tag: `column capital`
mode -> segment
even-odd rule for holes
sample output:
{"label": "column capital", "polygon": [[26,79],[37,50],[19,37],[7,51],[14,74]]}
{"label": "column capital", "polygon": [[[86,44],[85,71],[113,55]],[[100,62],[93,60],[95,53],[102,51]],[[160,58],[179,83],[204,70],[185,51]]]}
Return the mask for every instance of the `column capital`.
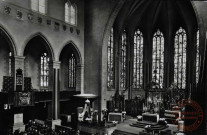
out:
{"label": "column capital", "polygon": [[25,56],[20,56],[16,55],[15,57],[14,55],[14,58],[25,59]]}
{"label": "column capital", "polygon": [[25,56],[14,56],[14,59],[17,60],[24,60],[25,58]]}
{"label": "column capital", "polygon": [[49,64],[50,67],[51,65],[53,69],[60,69],[61,62],[59,61],[50,61]]}

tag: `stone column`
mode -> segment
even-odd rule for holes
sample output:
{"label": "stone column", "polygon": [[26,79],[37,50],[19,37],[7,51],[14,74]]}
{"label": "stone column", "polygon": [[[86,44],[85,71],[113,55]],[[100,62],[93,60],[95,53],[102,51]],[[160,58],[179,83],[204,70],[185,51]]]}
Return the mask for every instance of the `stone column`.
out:
{"label": "stone column", "polygon": [[134,33],[133,31],[129,31],[129,33],[127,37],[128,37],[127,46],[128,46],[127,55],[128,58],[127,59],[128,63],[127,61],[128,65],[127,67],[128,69],[127,74],[128,74],[127,76],[128,80],[127,78],[127,83],[126,90],[128,90],[128,99],[132,99],[133,97],[133,70],[134,54]]}
{"label": "stone column", "polygon": [[59,119],[59,100],[60,78],[60,73],[59,75],[60,67],[60,63],[62,63],[58,61],[54,61],[49,63],[49,89],[52,90],[52,120],[53,118],[52,122],[52,126],[53,130],[55,128],[54,125],[60,125],[61,121]]}
{"label": "stone column", "polygon": [[[22,69],[23,70],[22,75],[23,73],[23,79],[24,77],[24,61],[25,57],[21,56],[14,56],[13,60],[12,61],[12,73],[14,77],[14,91],[16,91],[16,70],[18,69]],[[24,86],[24,80],[22,85]],[[22,87],[22,90],[24,90],[24,87]]]}
{"label": "stone column", "polygon": [[84,92],[84,65],[82,64],[77,64],[76,69],[76,90],[81,92],[82,95]]}

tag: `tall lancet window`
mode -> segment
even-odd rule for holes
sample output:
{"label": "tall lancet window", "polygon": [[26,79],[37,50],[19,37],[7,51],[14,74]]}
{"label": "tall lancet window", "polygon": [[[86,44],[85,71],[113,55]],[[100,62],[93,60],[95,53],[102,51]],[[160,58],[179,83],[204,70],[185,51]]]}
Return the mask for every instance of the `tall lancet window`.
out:
{"label": "tall lancet window", "polygon": [[47,0],[30,0],[31,2],[31,9],[34,11],[44,14],[46,14],[47,6]]}
{"label": "tall lancet window", "polygon": [[196,83],[198,83],[199,79],[199,73],[200,65],[199,52],[199,29],[197,32],[197,36],[196,49]]}
{"label": "tall lancet window", "polygon": [[71,4],[68,0],[65,4],[65,22],[70,23],[70,14],[71,8]]}
{"label": "tall lancet window", "polygon": [[163,83],[164,69],[164,37],[162,32],[159,31],[161,30],[156,30],[158,31],[154,34],[153,38],[153,42],[152,59],[152,80],[155,82],[159,83],[159,84],[161,88],[163,87]]}
{"label": "tall lancet window", "polygon": [[48,1],[44,0],[39,0],[39,12],[43,14],[46,14],[46,2]]}
{"label": "tall lancet window", "polygon": [[108,72],[107,77],[107,84],[108,88],[114,88],[114,78],[115,80],[114,75],[114,41],[113,28],[111,28],[110,35],[108,41],[108,47],[107,54],[108,52],[107,67],[107,74]]}
{"label": "tall lancet window", "polygon": [[73,53],[72,55],[69,59],[69,64],[68,68],[69,80],[68,84],[69,88],[73,88],[76,87],[76,61]]}
{"label": "tall lancet window", "polygon": [[31,0],[31,9],[34,11],[38,12],[39,10],[39,0]]}
{"label": "tall lancet window", "polygon": [[49,81],[48,77],[49,73],[49,68],[48,61],[49,63],[49,58],[47,53],[43,53],[41,56],[41,60],[40,71],[41,69],[40,76],[40,86],[43,87],[48,87],[48,79]]}
{"label": "tall lancet window", "polygon": [[134,57],[133,72],[133,84],[134,88],[143,88],[143,35],[140,30],[137,30],[134,35]]}
{"label": "tall lancet window", "polygon": [[70,1],[67,1],[65,4],[65,22],[69,23],[73,25],[76,25],[77,23],[77,6],[75,4],[71,4]]}
{"label": "tall lancet window", "polygon": [[186,85],[186,53],[187,39],[186,32],[181,26],[178,31],[176,33],[174,43],[175,50],[174,61],[174,83],[179,87],[177,88],[184,89],[185,89]]}
{"label": "tall lancet window", "polygon": [[120,52],[121,50],[120,54],[121,52],[121,71],[120,75],[121,73],[120,78],[120,87],[122,88],[126,88],[126,50],[127,40],[126,42],[127,39],[125,30],[122,34],[121,48]]}
{"label": "tall lancet window", "polygon": [[69,22],[73,25],[76,25],[76,22],[77,18],[76,20],[77,12],[77,8],[75,4],[71,5],[71,22]]}

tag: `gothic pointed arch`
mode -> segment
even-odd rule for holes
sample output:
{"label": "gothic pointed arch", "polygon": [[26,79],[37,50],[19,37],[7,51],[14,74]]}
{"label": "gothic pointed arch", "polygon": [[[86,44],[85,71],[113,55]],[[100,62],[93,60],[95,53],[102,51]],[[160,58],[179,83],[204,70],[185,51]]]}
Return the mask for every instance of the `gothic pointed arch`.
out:
{"label": "gothic pointed arch", "polygon": [[0,24],[0,34],[8,43],[9,47],[11,51],[14,56],[17,55],[17,51],[16,46],[14,40],[12,36],[8,31],[9,30],[7,30],[2,26]]}
{"label": "gothic pointed arch", "polygon": [[81,80],[84,78],[81,78],[83,73],[81,70],[82,70],[82,60],[80,52],[75,44],[71,41],[68,41],[63,47],[58,54],[59,54],[59,60],[61,63],[60,71],[61,81],[62,79],[60,86],[61,90],[64,90],[81,91],[81,87],[83,82]]}
{"label": "gothic pointed arch", "polygon": [[60,60],[60,56],[62,51],[63,51],[66,46],[70,46],[74,53],[77,60],[77,64],[84,64],[82,62],[82,58],[81,53],[79,49],[76,44],[72,41],[69,41],[65,43],[60,50],[57,55],[59,60]]}
{"label": "gothic pointed arch", "polygon": [[23,52],[23,56],[25,56],[25,71],[24,73],[26,77],[31,77],[33,88],[37,89],[42,90],[48,89],[50,84],[49,83],[49,76],[51,69],[50,71],[49,66],[50,62],[54,61],[54,54],[51,46],[45,36],[40,33],[36,33],[26,40],[27,41]]}
{"label": "gothic pointed arch", "polygon": [[[4,27],[0,25],[0,64],[1,62],[0,67],[0,75],[1,73],[0,83],[3,84],[4,80],[3,78],[5,78],[2,76],[14,76],[13,68],[12,68],[14,64],[12,61],[13,57],[17,55],[16,47],[14,41],[12,37],[9,33]],[[1,90],[5,90],[1,84],[0,88]]]}
{"label": "gothic pointed arch", "polygon": [[21,53],[23,56],[26,48],[26,47],[31,40],[35,38],[39,38],[44,45],[48,52],[49,57],[51,57],[51,60],[55,60],[55,57],[53,49],[50,42],[49,41],[45,35],[39,32],[37,33],[35,33],[31,35],[26,39],[23,47],[20,53]]}

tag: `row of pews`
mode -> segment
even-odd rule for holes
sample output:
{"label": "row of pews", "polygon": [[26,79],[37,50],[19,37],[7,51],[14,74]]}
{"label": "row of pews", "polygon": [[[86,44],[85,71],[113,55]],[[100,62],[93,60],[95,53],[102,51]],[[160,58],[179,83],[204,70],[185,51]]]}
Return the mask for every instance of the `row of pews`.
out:
{"label": "row of pews", "polygon": [[76,135],[77,133],[76,131],[69,127],[57,125],[55,125],[55,129],[52,129],[51,126],[50,126],[46,124],[42,121],[41,120],[37,120],[33,121],[31,120],[26,124],[25,131],[15,130],[13,134],[13,132],[9,132],[8,135]]}

